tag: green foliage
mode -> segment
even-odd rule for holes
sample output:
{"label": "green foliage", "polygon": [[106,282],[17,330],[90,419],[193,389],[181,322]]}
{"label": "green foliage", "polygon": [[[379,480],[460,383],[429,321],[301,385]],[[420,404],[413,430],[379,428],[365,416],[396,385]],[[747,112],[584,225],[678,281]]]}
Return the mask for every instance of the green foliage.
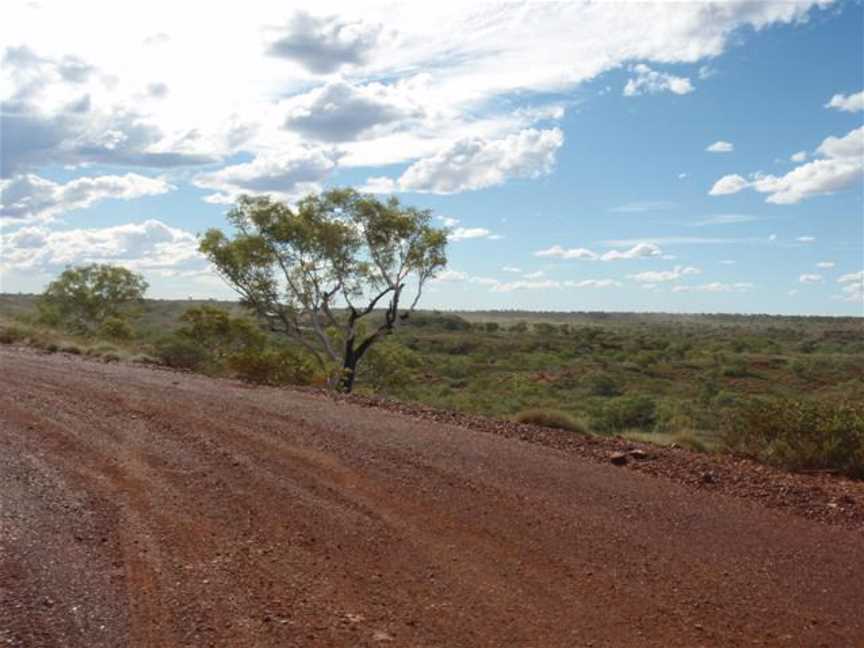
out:
{"label": "green foliage", "polygon": [[588,393],[595,396],[608,397],[618,396],[622,393],[621,389],[613,378],[607,373],[599,371],[586,373],[580,382],[587,389]]}
{"label": "green foliage", "polygon": [[518,413],[514,418],[516,422],[521,423],[566,430],[583,434],[589,434],[586,426],[581,422],[575,419],[565,412],[558,410],[550,410],[538,408],[532,408]]}
{"label": "green foliage", "polygon": [[312,383],[316,375],[314,362],[309,355],[288,347],[274,348],[248,348],[234,353],[227,358],[227,367],[240,379],[256,384],[275,385],[307,385]]}
{"label": "green foliage", "polygon": [[111,316],[101,323],[98,329],[98,336],[114,340],[129,340],[134,336],[134,332],[131,326],[127,320],[121,317]]}
{"label": "green foliage", "polygon": [[149,285],[142,277],[123,267],[101,264],[90,264],[66,269],[60,276],[49,284],[38,305],[41,322],[53,326],[62,325],[77,333],[92,333],[109,320],[127,318],[133,311],[132,307],[142,299]]}
{"label": "green foliage", "polygon": [[[233,239],[216,229],[209,230],[200,241],[200,249],[226,281],[273,331],[281,332],[306,348],[317,360],[321,369],[333,362],[345,368],[342,388],[350,392],[358,363],[372,345],[391,332],[414,311],[425,283],[446,265],[447,230],[433,228],[431,211],[402,206],[396,197],[385,201],[348,189],[335,189],[301,199],[296,209],[264,197],[242,196],[227,217],[237,232]],[[378,304],[385,305],[384,322],[364,337],[358,335],[357,322],[370,314]],[[399,312],[405,286],[411,278],[418,288],[407,309]],[[336,311],[334,303],[340,297],[349,308]]]}
{"label": "green foliage", "polygon": [[200,345],[197,341],[186,336],[174,333],[160,338],[155,345],[155,354],[161,363],[170,367],[180,369],[195,370],[203,367],[209,360],[209,355],[206,349]]}
{"label": "green foliage", "polygon": [[787,469],[798,470],[835,470],[851,477],[864,478],[864,406],[861,402],[835,403],[793,399],[772,399],[768,400],[753,400],[725,416],[722,429],[723,442],[731,450]]}
{"label": "green foliage", "polygon": [[414,382],[414,372],[421,364],[421,360],[417,353],[391,340],[385,340],[371,349],[367,355],[363,364],[359,370],[359,377],[364,384],[380,392],[389,393],[406,393],[406,388]]}
{"label": "green foliage", "polygon": [[201,346],[213,360],[219,361],[231,354],[250,348],[259,348],[265,345],[266,337],[255,322],[242,317],[234,317],[226,310],[206,305],[190,308],[179,318],[181,326],[177,331],[177,335],[183,336]]}
{"label": "green foliage", "polygon": [[597,414],[592,420],[592,427],[599,432],[613,433],[632,428],[647,430],[653,428],[657,418],[657,407],[654,398],[645,394],[618,397],[605,402]]}

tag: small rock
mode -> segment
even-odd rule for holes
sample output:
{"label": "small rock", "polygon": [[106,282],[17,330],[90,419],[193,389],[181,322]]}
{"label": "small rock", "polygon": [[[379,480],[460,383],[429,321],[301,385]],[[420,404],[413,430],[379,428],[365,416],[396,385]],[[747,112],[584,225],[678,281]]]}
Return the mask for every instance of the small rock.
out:
{"label": "small rock", "polygon": [[372,636],[373,641],[380,642],[390,642],[394,640],[394,637],[388,633],[383,631],[375,631]]}
{"label": "small rock", "polygon": [[611,455],[609,459],[612,464],[620,466],[626,465],[628,461],[628,457],[627,453],[620,452],[616,452]]}
{"label": "small rock", "polygon": [[706,472],[701,475],[700,479],[702,483],[708,484],[712,484],[717,482],[718,480],[715,474],[711,472]]}
{"label": "small rock", "polygon": [[639,460],[646,460],[652,457],[648,453],[640,449],[633,449],[628,452],[628,455],[633,458]]}

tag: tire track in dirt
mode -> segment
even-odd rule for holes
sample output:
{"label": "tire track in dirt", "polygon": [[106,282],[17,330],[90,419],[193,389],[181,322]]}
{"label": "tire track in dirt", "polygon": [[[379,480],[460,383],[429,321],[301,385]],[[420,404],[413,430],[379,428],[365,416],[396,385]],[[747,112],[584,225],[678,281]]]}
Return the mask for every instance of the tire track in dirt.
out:
{"label": "tire track in dirt", "polygon": [[0,604],[0,641],[13,646],[373,646],[722,646],[747,645],[856,646],[864,630],[858,607],[864,596],[864,540],[856,530],[819,524],[744,501],[591,462],[555,449],[283,390],[251,389],[235,383],[122,365],[102,365],[66,357],[0,350]]}

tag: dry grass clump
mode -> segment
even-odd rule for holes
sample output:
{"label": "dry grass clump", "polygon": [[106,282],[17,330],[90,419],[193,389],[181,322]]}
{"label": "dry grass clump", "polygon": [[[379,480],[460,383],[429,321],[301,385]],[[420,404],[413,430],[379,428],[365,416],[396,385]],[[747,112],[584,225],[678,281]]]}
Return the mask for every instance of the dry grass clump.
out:
{"label": "dry grass clump", "polygon": [[532,408],[518,413],[514,418],[517,423],[530,424],[539,426],[566,430],[583,434],[588,434],[589,430],[582,422],[574,418],[565,412],[559,410],[536,408]]}

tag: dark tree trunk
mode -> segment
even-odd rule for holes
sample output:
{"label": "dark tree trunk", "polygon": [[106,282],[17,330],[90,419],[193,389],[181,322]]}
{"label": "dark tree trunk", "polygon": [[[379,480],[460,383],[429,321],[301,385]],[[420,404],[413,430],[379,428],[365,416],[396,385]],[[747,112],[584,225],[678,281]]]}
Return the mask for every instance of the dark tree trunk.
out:
{"label": "dark tree trunk", "polygon": [[343,361],[342,374],[340,378],[338,387],[340,392],[347,393],[351,393],[353,388],[356,372],[356,368],[359,358],[354,351],[346,348],[346,352]]}

